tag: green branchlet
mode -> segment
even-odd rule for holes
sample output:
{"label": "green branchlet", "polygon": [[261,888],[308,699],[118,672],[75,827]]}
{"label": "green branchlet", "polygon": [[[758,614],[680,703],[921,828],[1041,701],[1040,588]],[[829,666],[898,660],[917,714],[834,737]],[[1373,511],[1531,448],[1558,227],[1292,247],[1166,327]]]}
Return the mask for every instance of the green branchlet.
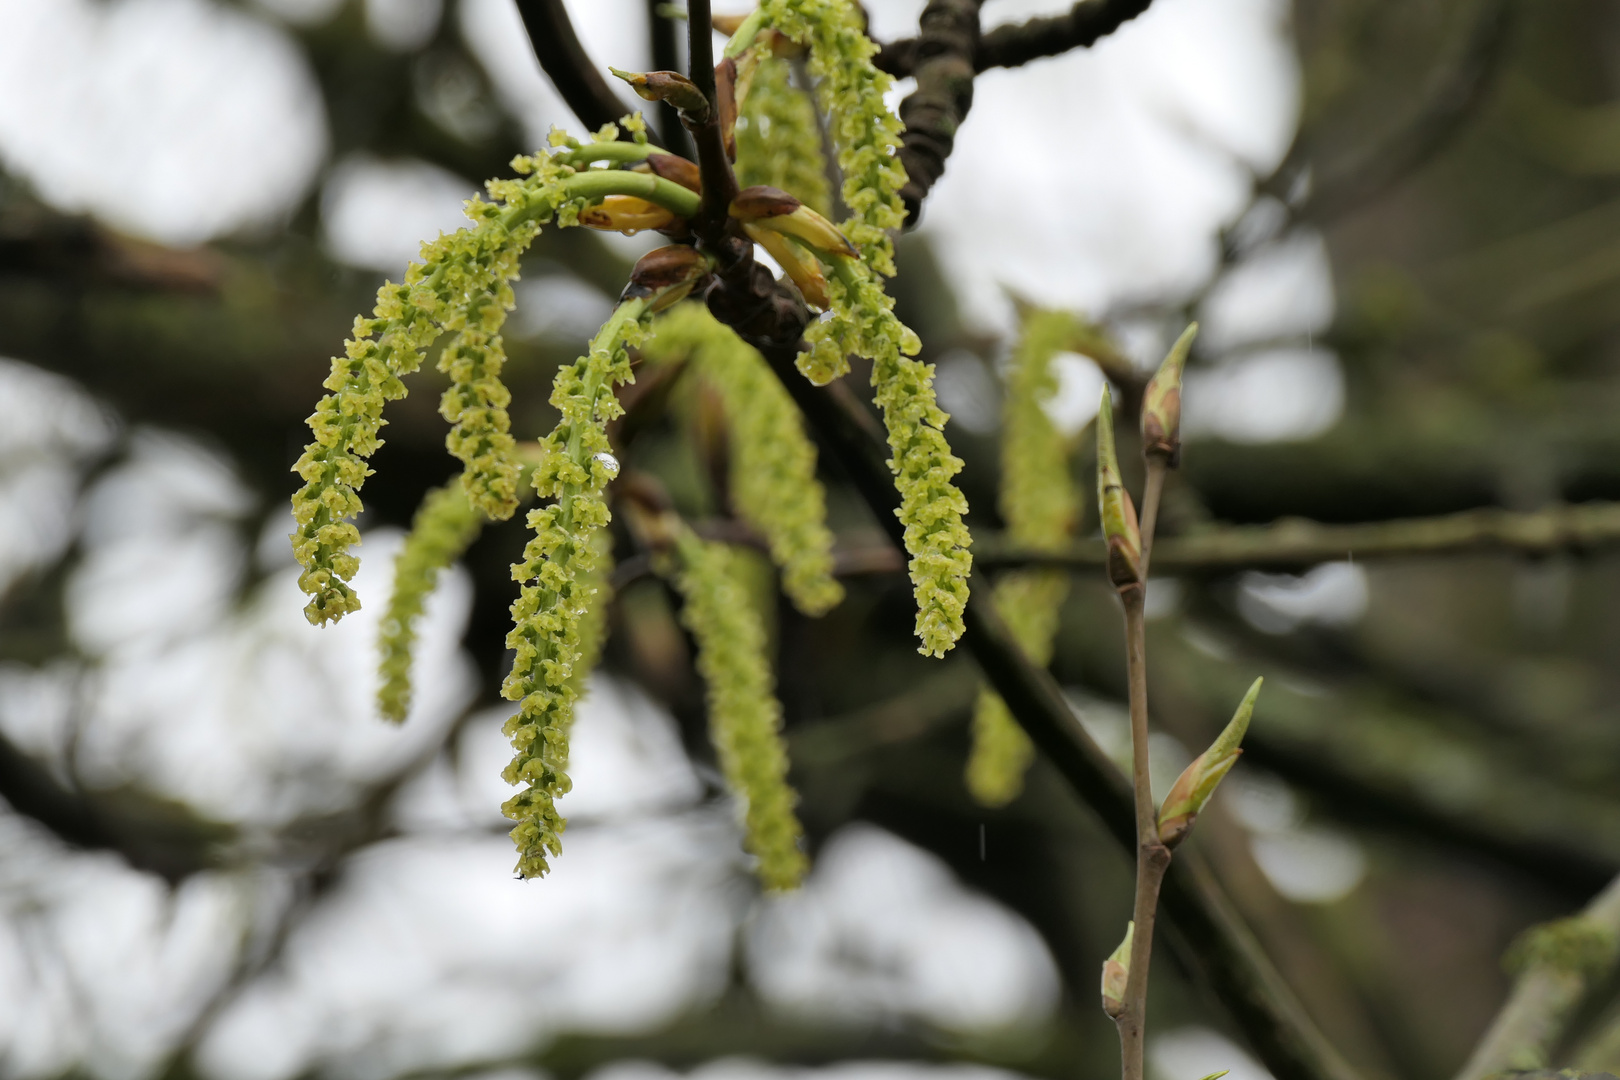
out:
{"label": "green branchlet", "polygon": [[1198,323],[1191,323],[1174,345],[1145,389],[1141,413],[1141,426],[1144,454],[1150,457],[1160,457],[1172,468],[1179,464],[1182,378],[1185,363],[1198,329]]}
{"label": "green branchlet", "polygon": [[757,873],[766,890],[781,891],[797,888],[809,865],[801,846],[802,829],[794,812],[796,797],[787,781],[788,759],[781,735],[781,710],[773,692],[773,681],[766,653],[766,636],[746,589],[734,572],[732,553],[723,543],[704,541],[682,525],[672,527],[677,567],[673,578],[684,600],[681,617],[698,644],[696,665],[705,683],[711,735],[729,788],[745,802],[745,848],[758,859]]}
{"label": "green branchlet", "polygon": [[[365,462],[380,448],[383,404],[406,396],[403,378],[419,368],[427,348],[444,332],[456,335],[440,364],[452,377],[441,408],[454,424],[448,446],[465,464],[462,482],[473,504],[491,518],[509,517],[515,508],[518,466],[514,460],[500,367],[504,361],[498,331],[511,302],[518,260],[545,221],[574,225],[582,208],[612,193],[637,195],[687,217],[697,211],[698,195],[652,174],[584,167],[599,159],[614,165],[628,158],[611,150],[619,129],[608,124],[590,145],[554,132],[555,153],[514,159],[517,177],[488,183],[489,202],[476,198],[465,204],[471,226],[423,244],[420,260],[408,268],[403,284],[385,283],[379,291],[373,316],[357,318],[343,356],[334,359],[325,387],[329,390],[308,422],[314,437],[293,469],[306,482],[292,499],[296,528],[290,539],[302,567],[299,585],[311,598],[304,612],[313,624],[335,621],[361,605],[349,584],[359,564],[349,549],[360,541],[352,520],[362,509],[359,491],[369,471]],[[639,116],[625,120],[636,147],[647,141]]]}
{"label": "green branchlet", "polygon": [[1207,750],[1186,767],[1166,795],[1159,813],[1158,826],[1161,842],[1172,849],[1188,834],[1221,781],[1235,764],[1242,752],[1241,743],[1248,728],[1263,679],[1257,678],[1240,703],[1231,721]]}
{"label": "green branchlet", "polygon": [[730,443],[730,487],[738,513],[766,537],[773,560],[781,568],[783,592],[806,614],[820,615],[841,601],[844,591],[833,575],[833,536],[825,524],[825,491],[816,477],[817,451],[805,432],[802,415],[762,357],[697,303],[677,305],[654,324],[652,336],[643,346],[643,357],[655,363],[687,358],[704,381],[721,395]]}
{"label": "green branchlet", "polygon": [[1135,509],[1120,472],[1114,438],[1111,393],[1105,384],[1097,420],[1097,477],[1100,514],[1104,537],[1108,548],[1108,575],[1115,588],[1123,589],[1141,585],[1141,541]]}
{"label": "green branchlet", "polygon": [[397,724],[406,720],[412,697],[411,668],[417,620],[436,585],[440,572],[460,557],[479,534],[486,519],[469,501],[464,487],[458,483],[428,491],[414,517],[411,528],[396,557],[394,583],[388,607],[380,625],[379,645],[381,653],[378,707],[382,717]]}
{"label": "green branchlet", "polygon": [[[1000,507],[1010,541],[1031,550],[1057,549],[1069,542],[1078,514],[1079,499],[1068,468],[1069,440],[1055,428],[1043,407],[1058,391],[1052,360],[1072,342],[1076,320],[1068,313],[1030,308],[1026,313],[1022,332],[1007,373],[1002,422]],[[982,806],[1006,805],[1021,793],[1024,773],[1034,756],[1034,747],[995,692],[981,686],[973,715],[973,745],[964,776],[970,793]],[[1013,636],[1033,662],[1044,666],[1050,659],[1060,611],[1069,586],[1067,573],[1049,570],[1022,570],[1005,574],[995,587],[995,603]]]}
{"label": "green branchlet", "polygon": [[1116,1018],[1123,1012],[1126,988],[1129,976],[1131,951],[1133,945],[1135,924],[1132,920],[1127,926],[1127,931],[1122,941],[1105,962],[1102,969],[1101,992],[1103,1011],[1112,1018]]}
{"label": "green branchlet", "polygon": [[504,726],[516,753],[503,775],[509,783],[528,785],[503,805],[503,813],[518,823],[510,832],[519,850],[518,874],[523,877],[541,876],[549,870],[548,856],[558,855],[564,822],[555,808],[555,800],[568,791],[567,742],[576,694],[575,670],[582,665],[581,623],[592,604],[601,552],[593,537],[611,518],[601,493],[618,471],[605,432],[606,424],[623,413],[613,387],[633,380],[627,348],[640,342],[648,299],[635,298],[620,303],[581,359],[557,372],[550,403],[562,413],[559,423],[543,442],[532,485],[541,498],[555,501],[529,512],[528,523],[535,533],[511,574],[523,587],[512,608],[514,626],[505,643],[516,655],[501,692],[520,707]]}

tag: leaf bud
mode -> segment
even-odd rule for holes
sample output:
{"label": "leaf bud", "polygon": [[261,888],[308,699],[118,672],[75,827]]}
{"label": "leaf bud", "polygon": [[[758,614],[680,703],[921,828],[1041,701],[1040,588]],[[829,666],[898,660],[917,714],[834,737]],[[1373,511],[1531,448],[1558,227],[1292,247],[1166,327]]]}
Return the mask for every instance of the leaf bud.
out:
{"label": "leaf bud", "polygon": [[641,257],[633,268],[628,285],[620,296],[621,301],[639,298],[648,299],[648,314],[663,310],[689,295],[712,271],[712,258],[689,245],[675,244],[656,249]]}
{"label": "leaf bud", "polygon": [[594,229],[632,234],[643,230],[668,228],[678,220],[672,211],[636,196],[622,195],[607,195],[600,202],[581,210],[578,219],[580,224]]}
{"label": "leaf bud", "polygon": [[1176,342],[1145,389],[1141,411],[1141,425],[1144,455],[1161,458],[1172,468],[1179,464],[1182,378],[1185,362],[1199,327],[1196,322],[1190,324]]}
{"label": "leaf bud", "polygon": [[835,255],[858,257],[859,252],[843,233],[827,219],[790,194],[777,188],[760,185],[743,189],[731,203],[729,210],[733,217],[746,224],[753,224],[797,238],[810,247]]}
{"label": "leaf bud", "polygon": [[1256,700],[1264,679],[1258,677],[1249,689],[1228,725],[1207,750],[1187,766],[1172,786],[1161,807],[1158,822],[1161,843],[1172,849],[1191,831],[1197,816],[1208,802],[1220,782],[1231,769],[1242,752],[1240,745],[1249,725]]}
{"label": "leaf bud", "polygon": [[1134,936],[1134,920],[1127,924],[1127,931],[1121,943],[1104,963],[1102,970],[1101,988],[1102,1006],[1105,1013],[1112,1018],[1118,1018],[1123,1011],[1126,988],[1128,982],[1130,959]]}
{"label": "leaf bud", "polygon": [[612,73],[629,84],[636,94],[644,100],[667,102],[691,118],[694,123],[703,123],[709,118],[710,104],[703,92],[686,76],[674,71],[657,71],[646,73],[633,73],[610,67]]}
{"label": "leaf bud", "polygon": [[1107,567],[1110,580],[1117,589],[1123,590],[1141,584],[1141,544],[1136,512],[1129,493],[1125,490],[1118,463],[1114,437],[1111,392],[1105,384],[1097,420],[1097,477],[1100,515],[1108,554]]}

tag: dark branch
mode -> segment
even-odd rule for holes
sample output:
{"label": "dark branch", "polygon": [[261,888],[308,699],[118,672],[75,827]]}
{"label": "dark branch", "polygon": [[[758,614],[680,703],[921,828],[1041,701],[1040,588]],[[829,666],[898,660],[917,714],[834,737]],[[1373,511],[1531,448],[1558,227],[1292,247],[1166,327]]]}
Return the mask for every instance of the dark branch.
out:
{"label": "dark branch", "polygon": [[[598,67],[589,58],[577,36],[562,0],[515,0],[529,38],[540,65],[568,106],[587,128],[594,130],[637,110],[623,103],[609,86]],[[649,130],[649,139],[664,146],[655,132]]]}
{"label": "dark branch", "polygon": [[972,105],[975,56],[980,39],[979,20],[980,0],[930,0],[920,18],[920,33],[914,47],[914,70],[918,87],[901,102],[899,113],[905,129],[899,155],[909,178],[901,193],[909,223],[917,222],[923,199],[943,173],[957,131]]}
{"label": "dark branch", "polygon": [[1076,4],[1068,13],[1001,27],[981,36],[979,21],[980,0],[930,0],[920,19],[919,36],[887,46],[876,57],[877,66],[898,76],[915,75],[918,87],[901,102],[899,113],[905,127],[899,156],[910,178],[900,194],[906,206],[908,227],[917,223],[923,199],[942,175],[956,136],[972,105],[974,75],[990,67],[1013,66],[1094,43],[1146,9],[1152,0],[1094,0]]}
{"label": "dark branch", "polygon": [[[1014,67],[1045,57],[1053,56],[1093,44],[1144,12],[1152,0],[1080,0],[1065,14],[1035,18],[1024,23],[1004,25],[983,34],[973,55],[973,70],[979,72],[998,67]],[[924,54],[920,38],[897,41],[883,47],[875,60],[878,67],[897,77],[911,76]]]}
{"label": "dark branch", "polygon": [[737,192],[737,184],[726,149],[716,85],[710,0],[690,0],[688,7],[689,77],[708,102],[708,116],[700,123],[687,122],[696,148],[703,192],[702,207],[692,226],[703,247],[721,258],[723,267],[742,259],[752,264],[752,244],[745,253],[734,245],[724,245],[730,204]]}

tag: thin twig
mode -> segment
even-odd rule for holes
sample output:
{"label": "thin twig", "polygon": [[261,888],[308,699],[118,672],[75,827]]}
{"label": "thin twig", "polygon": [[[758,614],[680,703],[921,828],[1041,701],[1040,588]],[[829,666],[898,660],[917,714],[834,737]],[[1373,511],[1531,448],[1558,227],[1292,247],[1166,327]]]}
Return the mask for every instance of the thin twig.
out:
{"label": "thin twig", "polygon": [[1142,511],[1140,523],[1141,551],[1141,576],[1144,586],[1149,578],[1149,570],[1158,514],[1168,463],[1162,456],[1152,455],[1147,458]]}
{"label": "thin twig", "polygon": [[1171,863],[1171,852],[1159,839],[1150,779],[1144,603],[1145,585],[1139,583],[1119,591],[1125,614],[1136,841],[1136,877],[1133,915],[1134,929],[1123,1007],[1116,1020],[1121,1046],[1123,1080],[1144,1080],[1147,991],[1155,920],[1163,879]]}

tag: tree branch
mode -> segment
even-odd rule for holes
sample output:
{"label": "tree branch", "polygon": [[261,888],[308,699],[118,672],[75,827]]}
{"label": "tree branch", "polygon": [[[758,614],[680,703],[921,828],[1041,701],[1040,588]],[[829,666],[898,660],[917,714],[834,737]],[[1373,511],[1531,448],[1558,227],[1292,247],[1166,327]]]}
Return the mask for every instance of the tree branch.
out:
{"label": "tree branch", "polygon": [[[578,38],[562,0],[515,0],[531,44],[540,65],[568,106],[587,128],[594,130],[619,120],[636,109],[623,103],[609,86],[598,67],[592,62]],[[649,139],[663,145],[656,132],[649,130]]]}
{"label": "tree branch", "polygon": [[906,208],[908,222],[915,223],[927,193],[944,172],[945,162],[954,147],[954,136],[971,107],[973,95],[974,61],[980,39],[979,0],[930,0],[919,19],[920,33],[913,50],[913,71],[918,87],[900,103],[899,114],[905,128],[898,156],[909,177],[900,194]]}
{"label": "tree branch", "polygon": [[1620,952],[1620,878],[1615,879],[1575,917],[1533,928],[1520,938],[1513,950],[1522,966],[1513,990],[1456,1080],[1479,1080],[1492,1074],[1548,1068],[1551,1055],[1586,997],[1604,984]]}
{"label": "tree branch", "polygon": [[[1557,505],[1526,514],[1490,508],[1434,517],[1345,525],[1327,525],[1300,519],[1287,519],[1269,526],[1214,528],[1190,535],[1160,539],[1153,549],[1154,568],[1163,571],[1212,571],[1254,568],[1299,569],[1347,558],[1360,560],[1484,552],[1499,552],[1533,557],[1565,552],[1584,552],[1620,545],[1620,503],[1598,502],[1576,505]],[[1106,551],[1100,540],[1086,540],[1057,551],[1029,551],[982,542],[975,545],[975,562],[983,567],[1055,566],[1073,569],[1097,569],[1105,565]]]}
{"label": "tree branch", "polygon": [[[975,73],[998,67],[1016,67],[1040,58],[1059,55],[1077,48],[1090,46],[1147,10],[1152,0],[1080,0],[1067,13],[1031,19],[1023,23],[1003,25],[982,35],[972,56]],[[911,76],[924,53],[921,47],[927,30],[920,38],[905,39],[885,45],[874,60],[879,68],[899,78]]]}

